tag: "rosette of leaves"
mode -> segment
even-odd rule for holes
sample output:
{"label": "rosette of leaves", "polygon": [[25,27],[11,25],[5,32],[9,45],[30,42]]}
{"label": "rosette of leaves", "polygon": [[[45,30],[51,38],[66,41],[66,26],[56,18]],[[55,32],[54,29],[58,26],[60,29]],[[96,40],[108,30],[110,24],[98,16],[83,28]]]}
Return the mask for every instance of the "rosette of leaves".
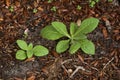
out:
{"label": "rosette of leaves", "polygon": [[48,49],[43,46],[39,45],[37,45],[33,47],[33,44],[32,43],[28,44],[23,40],[17,40],[17,42],[16,40],[17,44],[20,48],[20,50],[17,50],[16,55],[16,59],[21,60],[23,60],[27,58],[31,58],[33,55],[36,56],[44,56],[48,54],[49,53]]}
{"label": "rosette of leaves", "polygon": [[86,34],[87,34],[93,31],[97,26],[99,22],[99,20],[95,18],[91,18],[93,17],[89,18],[88,18],[82,21],[80,26],[79,27],[76,23],[72,22],[70,24],[70,30],[68,33],[66,26],[67,25],[65,25],[61,22],[55,21],[51,23],[52,24],[47,26],[41,30],[41,35],[42,37],[47,39],[50,40],[55,40],[59,39],[63,37],[67,37],[69,39],[64,40],[60,40],[57,44],[56,46],[56,50],[58,53],[62,53],[67,50],[69,49],[69,51],[72,55],[73,54],[81,48],[81,50],[87,54],[89,54],[93,55],[95,52],[95,47],[93,43],[89,40],[87,38]]}

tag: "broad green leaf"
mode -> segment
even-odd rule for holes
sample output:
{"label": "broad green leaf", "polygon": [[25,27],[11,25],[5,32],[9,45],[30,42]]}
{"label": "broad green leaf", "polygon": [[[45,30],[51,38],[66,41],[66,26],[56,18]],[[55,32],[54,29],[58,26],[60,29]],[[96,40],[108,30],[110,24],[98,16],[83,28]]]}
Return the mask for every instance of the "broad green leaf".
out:
{"label": "broad green leaf", "polygon": [[30,58],[33,56],[33,51],[31,50],[27,50],[27,57]]}
{"label": "broad green leaf", "polygon": [[70,34],[73,35],[76,31],[78,27],[77,24],[76,24],[73,22],[71,22],[70,27]]}
{"label": "broad green leaf", "polygon": [[77,42],[74,42],[70,47],[69,51],[72,55],[73,54],[77,51],[78,51],[78,50],[81,46],[81,44]]}
{"label": "broad green leaf", "polygon": [[78,34],[74,36],[73,35],[73,39],[77,40],[86,39],[88,37],[84,34]]}
{"label": "broad green leaf", "polygon": [[91,55],[95,54],[95,48],[94,44],[90,41],[86,39],[79,42],[81,42],[81,47],[82,51],[86,53],[86,54],[90,54]]}
{"label": "broad green leaf", "polygon": [[49,52],[47,48],[43,46],[39,45],[38,45],[33,48],[33,52],[35,56],[44,56],[48,54]]}
{"label": "broad green leaf", "polygon": [[52,25],[59,33],[64,35],[65,36],[69,37],[70,38],[69,34],[68,33],[66,28],[66,24],[65,26],[62,22],[58,22],[56,21],[51,23]]}
{"label": "broad green leaf", "polygon": [[16,59],[21,60],[27,59],[26,58],[26,56],[25,51],[21,50],[18,50],[16,53]]}
{"label": "broad green leaf", "polygon": [[45,38],[49,40],[56,40],[64,36],[65,35],[60,34],[55,28],[52,27],[54,26],[49,25],[51,26],[47,26],[41,30],[41,34],[43,38]]}
{"label": "broad green leaf", "polygon": [[83,20],[79,28],[76,32],[75,35],[82,33],[85,34],[92,32],[98,25],[99,21],[97,18],[88,18],[84,20]]}
{"label": "broad green leaf", "polygon": [[27,43],[23,40],[17,40],[17,44],[21,49],[26,50],[27,50]]}
{"label": "broad green leaf", "polygon": [[59,42],[58,43],[56,47],[56,51],[59,53],[61,53],[65,51],[69,48],[69,41],[71,40],[63,40]]}

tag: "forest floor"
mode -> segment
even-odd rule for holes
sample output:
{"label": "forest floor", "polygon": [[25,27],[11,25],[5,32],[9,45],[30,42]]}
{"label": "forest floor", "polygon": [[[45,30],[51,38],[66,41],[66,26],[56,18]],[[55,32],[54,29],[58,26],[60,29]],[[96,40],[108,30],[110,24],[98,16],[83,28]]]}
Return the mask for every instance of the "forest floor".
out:
{"label": "forest floor", "polygon": [[[46,0],[1,0],[0,3],[0,80],[120,80],[120,4],[119,0],[113,0],[113,2],[109,2],[106,0],[100,0],[92,9],[89,5],[89,4],[88,0],[54,0],[50,3]],[[94,55],[91,56],[86,54],[80,50],[75,53],[77,54],[72,55],[67,51],[61,54],[57,54],[55,50],[55,46],[58,41],[51,41],[44,39],[40,36],[40,32],[42,28],[49,24],[53,21],[60,21],[64,23],[69,27],[70,22],[77,22],[77,20],[81,20],[81,21],[89,17],[94,17],[99,19],[100,21],[98,26],[92,33],[88,34],[88,37],[95,45],[96,50]],[[33,57],[29,59],[22,61],[17,60],[15,57],[16,51],[19,49],[16,43],[17,42],[15,41],[19,39],[25,40],[27,43],[32,42],[34,45],[39,44],[44,46],[48,48],[50,52],[47,56],[41,57]],[[28,30],[28,36],[26,39],[24,36],[24,32],[27,28]],[[78,9],[78,5],[81,6],[81,9]],[[52,9],[53,7],[57,8],[53,10]]]}

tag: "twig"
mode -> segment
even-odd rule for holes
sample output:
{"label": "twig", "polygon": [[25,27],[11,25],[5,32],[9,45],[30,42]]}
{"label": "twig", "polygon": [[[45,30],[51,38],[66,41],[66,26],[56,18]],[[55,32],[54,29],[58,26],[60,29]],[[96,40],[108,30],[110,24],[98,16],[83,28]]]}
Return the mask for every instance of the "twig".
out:
{"label": "twig", "polygon": [[91,68],[97,71],[98,71],[98,69],[89,65],[88,63],[84,62],[82,62]]}
{"label": "twig", "polygon": [[66,60],[61,63],[62,65],[70,61],[72,61],[72,59],[68,59]]}
{"label": "twig", "polygon": [[70,59],[63,61],[61,64],[63,69],[67,72],[68,76],[70,75],[70,74],[64,65],[66,63],[70,61],[72,61],[72,59]]}
{"label": "twig", "polygon": [[106,63],[104,67],[103,66],[103,71],[114,59],[114,57],[112,57],[112,59]]}
{"label": "twig", "polygon": [[83,70],[84,72],[85,70],[86,69],[81,66],[75,66],[76,68],[72,74],[70,76],[71,79],[75,74],[76,73],[77,73],[79,69]]}

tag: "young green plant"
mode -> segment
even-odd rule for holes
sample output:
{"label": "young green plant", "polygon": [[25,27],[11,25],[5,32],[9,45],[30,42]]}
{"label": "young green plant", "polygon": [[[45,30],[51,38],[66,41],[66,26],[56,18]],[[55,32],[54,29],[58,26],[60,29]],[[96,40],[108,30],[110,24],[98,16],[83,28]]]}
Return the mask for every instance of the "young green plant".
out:
{"label": "young green plant", "polygon": [[94,7],[96,3],[100,2],[98,1],[100,0],[89,0],[89,5],[90,7]]}
{"label": "young green plant", "polygon": [[56,12],[57,10],[55,6],[54,5],[51,9],[51,11],[52,11]]}
{"label": "young green plant", "polygon": [[77,10],[81,10],[82,7],[79,5],[77,5]]}
{"label": "young green plant", "polygon": [[35,7],[33,10],[33,13],[37,13],[38,11]]}
{"label": "young green plant", "polygon": [[33,44],[32,43],[28,44],[23,40],[17,40],[17,42],[16,40],[17,44],[21,49],[16,52],[16,59],[21,60],[23,60],[27,58],[31,58],[33,55],[36,56],[43,56],[47,55],[49,51],[48,50],[48,49],[43,46],[39,45],[37,45],[33,47]]}
{"label": "young green plant", "polygon": [[14,12],[14,6],[12,4],[9,8],[9,10],[10,12]]}
{"label": "young green plant", "polygon": [[48,0],[48,3],[52,3],[53,0]]}
{"label": "young green plant", "polygon": [[67,37],[69,39],[65,40],[62,40],[57,43],[56,47],[56,51],[59,53],[61,53],[67,50],[68,49],[70,50],[68,51],[72,54],[73,54],[81,48],[83,52],[87,53],[85,54],[89,54],[93,55],[95,52],[95,47],[93,43],[89,40],[87,38],[86,34],[90,33],[91,32],[98,26],[99,20],[95,18],[91,18],[93,17],[86,19],[82,21],[80,26],[79,27],[76,23],[72,22],[70,24],[70,32],[69,34],[66,28],[66,25],[65,25],[61,22],[56,21],[51,23],[52,24],[47,26],[41,30],[41,35],[42,37],[47,39],[50,40],[55,40],[59,39],[63,37]]}

